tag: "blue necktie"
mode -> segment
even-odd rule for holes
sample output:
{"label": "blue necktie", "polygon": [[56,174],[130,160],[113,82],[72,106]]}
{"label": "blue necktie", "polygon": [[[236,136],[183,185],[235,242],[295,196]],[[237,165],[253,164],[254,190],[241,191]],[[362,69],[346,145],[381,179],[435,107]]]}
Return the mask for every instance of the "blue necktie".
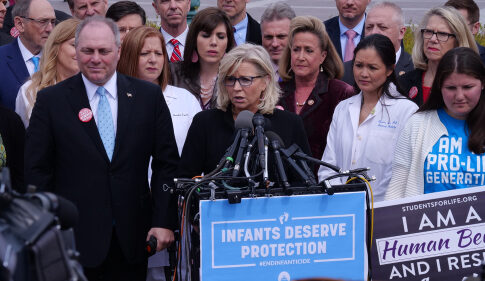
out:
{"label": "blue necktie", "polygon": [[97,112],[98,125],[97,123],[99,133],[107,154],[111,162],[114,149],[115,141],[115,135],[114,128],[110,106],[107,99],[104,87],[98,87],[96,92],[99,96],[99,100]]}
{"label": "blue necktie", "polygon": [[32,61],[34,65],[34,73],[38,71],[39,69],[39,57],[38,57],[35,56],[31,58]]}

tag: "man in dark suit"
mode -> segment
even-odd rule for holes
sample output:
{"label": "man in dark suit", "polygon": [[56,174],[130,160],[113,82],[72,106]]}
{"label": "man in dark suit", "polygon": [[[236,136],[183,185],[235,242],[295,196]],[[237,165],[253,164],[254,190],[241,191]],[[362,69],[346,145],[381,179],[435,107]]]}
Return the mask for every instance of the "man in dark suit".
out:
{"label": "man in dark suit", "polygon": [[371,0],[336,0],[336,5],[339,15],[324,22],[328,34],[337,51],[344,62],[353,59],[353,50],[360,40],[364,35],[365,9]]}
{"label": "man in dark suit", "polygon": [[[404,18],[401,7],[391,2],[380,2],[374,6],[369,10],[365,24],[365,31],[366,35],[379,34],[386,36],[391,40],[396,51],[396,59],[395,70],[396,76],[400,76],[414,69],[414,67],[411,56],[406,52],[404,50],[401,45],[406,29],[404,22]],[[355,83],[353,74],[352,61],[348,61],[344,63],[344,75],[342,79],[345,82],[351,85]]]}
{"label": "man in dark suit", "polygon": [[[470,30],[474,36],[479,32],[480,28],[480,21],[479,23],[480,15],[480,10],[477,4],[472,0],[450,0],[445,3],[445,6],[449,6],[454,8],[458,10],[462,15],[467,23]],[[485,64],[485,47],[476,42],[482,62]]]}
{"label": "man in dark suit", "polygon": [[[123,75],[115,72],[120,52],[120,43],[118,27],[112,20],[94,15],[84,20],[78,28],[75,41],[76,53],[81,73],[40,92],[32,113],[27,133],[25,157],[26,183],[36,185],[39,189],[54,192],[74,202],[79,211],[79,220],[74,229],[81,262],[89,280],[145,280],[147,261],[143,246],[151,235],[158,240],[157,250],[167,247],[174,239],[173,230],[176,224],[176,214],[175,203],[166,189],[172,185],[178,159],[178,153],[169,111],[160,88],[156,85]],[[153,157],[152,166],[151,193],[148,182],[148,168],[150,157]]]}
{"label": "man in dark suit", "polygon": [[15,110],[15,101],[18,91],[21,86],[38,68],[41,50],[54,26],[56,20],[54,10],[48,1],[44,0],[25,0],[17,2],[12,12],[16,29],[20,32],[19,37],[11,43],[0,47],[0,77],[2,77],[2,82],[0,85],[0,104],[12,110]]}
{"label": "man in dark suit", "polygon": [[233,27],[235,31],[234,34],[236,45],[240,45],[244,43],[251,43],[259,45],[263,44],[262,43],[262,38],[260,24],[249,15],[246,11],[246,4],[250,0],[217,0],[217,6],[224,11],[229,18]]}
{"label": "man in dark suit", "polygon": [[188,34],[188,30],[187,15],[190,10],[191,2],[190,0],[153,0],[152,6],[153,6],[156,12],[160,17],[160,30],[165,40],[168,57],[172,63],[183,60],[187,34]]}

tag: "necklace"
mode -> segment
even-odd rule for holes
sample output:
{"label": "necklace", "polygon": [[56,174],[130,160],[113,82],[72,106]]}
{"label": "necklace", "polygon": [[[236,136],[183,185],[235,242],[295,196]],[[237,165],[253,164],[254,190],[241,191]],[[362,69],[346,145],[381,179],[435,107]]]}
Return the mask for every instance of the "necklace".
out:
{"label": "necklace", "polygon": [[203,81],[202,78],[200,82],[201,84],[200,91],[200,95],[202,99],[207,99],[211,98],[213,94],[213,90],[215,85],[216,77],[215,77],[207,81]]}
{"label": "necklace", "polygon": [[303,107],[306,103],[306,101],[305,101],[301,103],[300,104],[297,100],[296,102],[296,106]]}

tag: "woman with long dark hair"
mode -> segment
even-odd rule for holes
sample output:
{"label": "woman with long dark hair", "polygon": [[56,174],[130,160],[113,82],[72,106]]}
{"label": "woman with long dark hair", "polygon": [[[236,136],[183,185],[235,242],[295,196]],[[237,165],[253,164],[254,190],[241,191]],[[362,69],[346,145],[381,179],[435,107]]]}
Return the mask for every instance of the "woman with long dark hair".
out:
{"label": "woman with long dark hair", "polygon": [[[322,160],[340,167],[345,170],[366,167],[370,167],[369,176],[375,176],[376,181],[372,183],[375,202],[384,199],[385,192],[391,178],[391,165],[393,158],[394,148],[401,130],[409,117],[417,110],[417,106],[403,95],[398,86],[394,72],[395,62],[395,50],[389,38],[378,33],[364,38],[354,50],[353,69],[356,85],[360,90],[359,94],[339,103],[335,110],[327,139],[327,145]],[[334,173],[327,168],[321,167],[318,174],[319,180],[323,180]]]}
{"label": "woman with long dark hair", "polygon": [[214,7],[209,7],[198,12],[193,19],[189,27],[184,54],[184,61],[171,64],[172,82],[174,86],[186,89],[194,95],[199,101],[203,110],[207,109],[214,108],[216,104],[216,95],[215,86],[220,62],[225,54],[235,46],[234,35],[229,19],[223,11]]}
{"label": "woman with long dark hair", "polygon": [[396,148],[392,179],[386,195],[386,199],[392,199],[447,190],[485,185],[485,172],[482,165],[485,158],[485,100],[484,96],[485,78],[485,68],[478,54],[470,48],[461,47],[451,50],[445,54],[439,63],[429,98],[416,114],[412,116],[403,131]]}

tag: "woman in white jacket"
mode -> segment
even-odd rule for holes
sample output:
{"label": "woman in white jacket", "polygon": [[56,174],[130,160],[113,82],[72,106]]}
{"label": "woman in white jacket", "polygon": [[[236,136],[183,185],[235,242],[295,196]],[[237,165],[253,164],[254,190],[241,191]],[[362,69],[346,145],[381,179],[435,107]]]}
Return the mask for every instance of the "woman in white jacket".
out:
{"label": "woman in white jacket", "polygon": [[485,101],[484,97],[485,77],[485,67],[476,51],[465,47],[449,50],[440,61],[429,99],[408,122],[397,144],[392,177],[386,196],[386,200],[454,189],[485,185]]}
{"label": "woman in white jacket", "polygon": [[[322,160],[347,170],[366,167],[370,168],[369,175],[375,177],[376,181],[372,183],[374,197],[374,201],[382,201],[391,177],[391,166],[396,142],[401,131],[408,118],[417,110],[417,106],[411,101],[401,94],[397,85],[394,71],[395,63],[395,50],[392,43],[386,36],[376,34],[363,38],[354,51],[353,69],[355,84],[360,90],[359,94],[343,101],[336,107],[327,139],[327,145]],[[321,167],[318,173],[319,181],[323,180],[336,173],[327,168]],[[336,184],[345,183],[346,178],[339,178],[330,182]]]}

